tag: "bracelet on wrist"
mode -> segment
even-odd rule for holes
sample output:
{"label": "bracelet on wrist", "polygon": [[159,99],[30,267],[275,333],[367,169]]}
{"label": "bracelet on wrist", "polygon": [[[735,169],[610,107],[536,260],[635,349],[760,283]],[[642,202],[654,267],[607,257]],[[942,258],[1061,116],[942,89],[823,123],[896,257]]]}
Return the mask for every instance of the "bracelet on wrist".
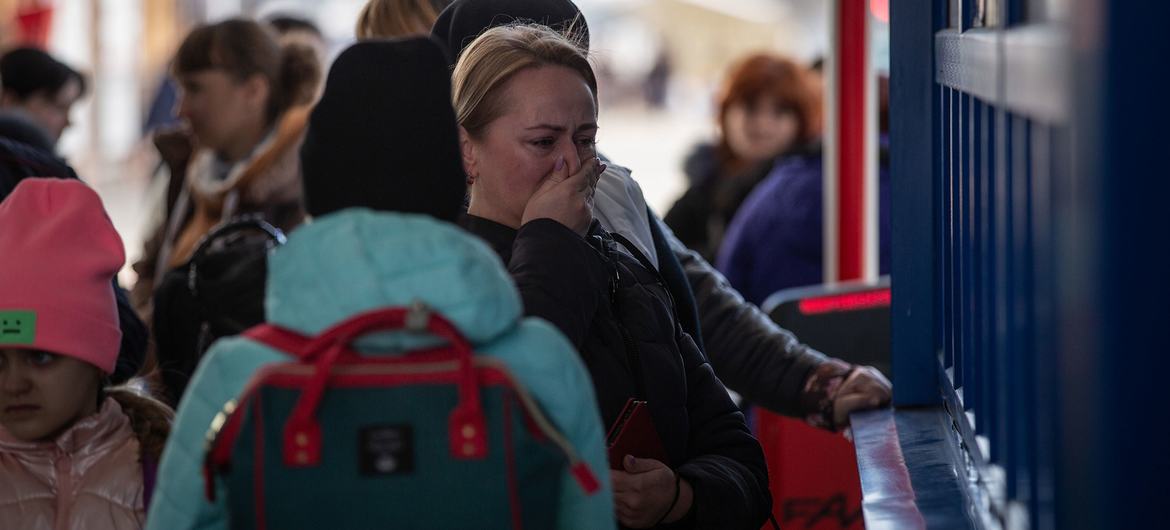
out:
{"label": "bracelet on wrist", "polygon": [[801,404],[806,416],[806,420],[810,425],[836,432],[837,428],[833,416],[833,405],[837,394],[840,387],[857,368],[857,367],[833,358],[816,369],[806,382],[801,398]]}

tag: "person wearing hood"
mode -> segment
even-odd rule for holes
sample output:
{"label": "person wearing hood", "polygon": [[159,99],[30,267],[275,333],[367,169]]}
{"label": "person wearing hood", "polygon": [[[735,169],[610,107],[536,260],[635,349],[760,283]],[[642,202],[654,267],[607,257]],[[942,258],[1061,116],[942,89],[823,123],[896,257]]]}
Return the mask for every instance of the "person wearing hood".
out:
{"label": "person wearing hood", "polygon": [[173,69],[182,91],[178,109],[189,129],[158,134],[154,140],[172,176],[167,195],[164,220],[146,244],[142,259],[133,265],[139,279],[132,292],[134,303],[142,315],[150,315],[155,284],[168,272],[188,261],[198,242],[219,223],[243,214],[258,215],[287,233],[304,221],[298,153],[310,107],[319,86],[321,67],[316,50],[304,44],[280,45],[273,32],[253,20],[232,19],[194,29],[185,39],[176,54]]}
{"label": "person wearing hood", "polygon": [[[501,359],[576,448],[600,481],[602,490],[587,496],[566,472],[556,528],[613,528],[613,511],[601,422],[588,375],[569,342],[547,322],[521,316],[521,298],[492,249],[451,223],[460,212],[466,188],[459,162],[456,126],[450,103],[450,84],[440,48],[426,37],[403,40],[359,42],[346,50],[333,63],[322,99],[313,112],[301,154],[307,211],[314,217],[270,256],[266,304],[268,322],[310,337],[355,315],[378,308],[409,305],[418,300],[447,317],[469,339],[476,353]],[[248,380],[262,367],[289,359],[285,355],[244,337],[219,340],[202,360],[179,407],[175,429],[160,466],[159,487],[147,524],[150,529],[227,528],[228,522],[222,494],[217,505],[204,500],[201,473],[203,438],[213,417],[227,401],[238,396]],[[399,333],[371,338],[373,350],[394,356],[404,349]],[[451,499],[435,498],[430,509],[441,510]],[[411,149],[384,149],[387,142]]]}
{"label": "person wearing hood", "polygon": [[[845,428],[850,412],[889,404],[892,393],[892,385],[873,368],[856,369],[850,364],[826,356],[802,343],[792,333],[777,326],[768,316],[743,298],[712,265],[698,253],[685,247],[646,205],[642,190],[628,170],[599,154],[606,166],[595,186],[593,214],[605,230],[624,236],[658,269],[675,302],[680,324],[702,349],[722,382],[749,400],[775,412],[808,420],[812,424],[832,429]],[[576,5],[569,0],[456,0],[440,13],[431,34],[447,44],[449,67],[453,69],[464,48],[489,27],[529,20],[575,34],[587,50],[589,43],[589,27]]]}

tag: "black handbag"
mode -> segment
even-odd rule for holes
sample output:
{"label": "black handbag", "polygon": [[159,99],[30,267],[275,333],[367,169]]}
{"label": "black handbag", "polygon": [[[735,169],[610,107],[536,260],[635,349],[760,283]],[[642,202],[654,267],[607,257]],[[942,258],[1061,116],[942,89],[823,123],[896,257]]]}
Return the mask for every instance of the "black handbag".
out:
{"label": "black handbag", "polygon": [[161,377],[173,402],[178,401],[203,354],[219,338],[238,334],[253,326],[264,322],[264,304],[268,252],[286,241],[285,234],[257,215],[231,219],[217,226],[203,238],[185,264],[167,273],[155,292],[153,324]]}

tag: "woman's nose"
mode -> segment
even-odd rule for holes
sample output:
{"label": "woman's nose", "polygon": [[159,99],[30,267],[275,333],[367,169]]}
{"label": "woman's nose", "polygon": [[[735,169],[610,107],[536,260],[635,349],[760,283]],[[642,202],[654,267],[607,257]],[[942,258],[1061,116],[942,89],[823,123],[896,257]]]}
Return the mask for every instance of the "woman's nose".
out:
{"label": "woman's nose", "polygon": [[566,142],[567,148],[562,148],[560,155],[563,156],[568,167],[568,174],[571,175],[575,174],[580,170],[583,159],[573,142]]}
{"label": "woman's nose", "polygon": [[767,130],[769,123],[769,117],[763,112],[755,112],[750,114],[746,121],[747,129],[750,131],[757,132]]}
{"label": "woman's nose", "polygon": [[175,103],[173,112],[176,116],[186,120],[190,118],[190,111],[188,101],[185,96],[180,96]]}

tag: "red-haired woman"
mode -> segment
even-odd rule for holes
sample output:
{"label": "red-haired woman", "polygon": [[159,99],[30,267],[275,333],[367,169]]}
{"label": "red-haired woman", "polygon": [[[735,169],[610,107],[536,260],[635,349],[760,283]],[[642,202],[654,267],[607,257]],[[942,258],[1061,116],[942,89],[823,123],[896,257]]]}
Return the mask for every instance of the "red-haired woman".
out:
{"label": "red-haired woman", "polygon": [[721,91],[718,102],[718,137],[715,144],[701,144],[689,155],[684,167],[691,186],[668,212],[664,220],[682,242],[708,259],[713,259],[728,224],[747,195],[769,172],[777,158],[806,149],[820,140],[820,120],[819,97],[809,85],[807,71],[795,62],[773,54],[761,53],[747,56],[732,67]]}

